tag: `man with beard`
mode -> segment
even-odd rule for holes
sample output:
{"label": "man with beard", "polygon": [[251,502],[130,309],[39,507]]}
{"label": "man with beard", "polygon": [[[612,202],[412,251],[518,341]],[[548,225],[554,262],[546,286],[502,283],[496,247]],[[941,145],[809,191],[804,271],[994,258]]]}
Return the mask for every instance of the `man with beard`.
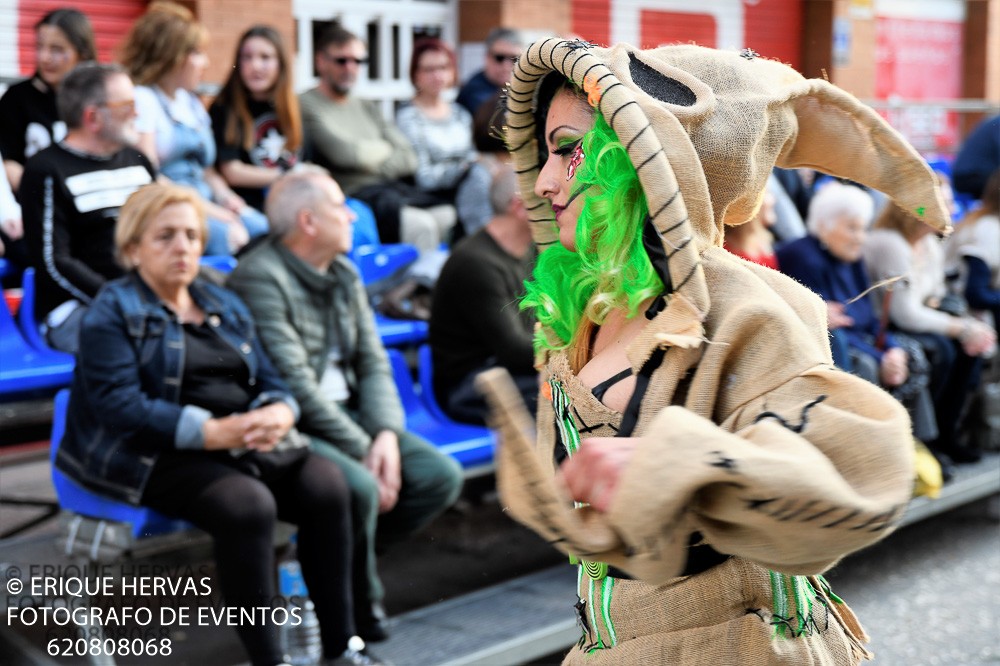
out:
{"label": "man with beard", "polygon": [[362,100],[351,94],[362,68],[368,61],[366,45],[360,38],[338,25],[332,25],[315,43],[315,64],[320,84],[300,96],[307,159],[329,170],[347,196],[360,199],[373,208],[382,242],[402,242],[414,245],[425,255],[434,251],[457,220],[454,208],[439,198],[402,181],[415,173],[418,159],[410,143],[397,127],[385,120],[375,104]]}
{"label": "man with beard", "polygon": [[136,189],[153,181],[156,172],[146,157],[133,146],[139,138],[133,124],[136,116],[133,83],[119,66],[88,63],[75,67],[60,85],[56,106],[69,131],[63,141],[36,153],[27,161],[21,183],[21,193],[24,234],[37,282],[37,300],[34,314],[48,343],[57,349],[75,354],[82,314],[105,281],[122,275],[122,269],[115,260],[113,235],[119,208]]}

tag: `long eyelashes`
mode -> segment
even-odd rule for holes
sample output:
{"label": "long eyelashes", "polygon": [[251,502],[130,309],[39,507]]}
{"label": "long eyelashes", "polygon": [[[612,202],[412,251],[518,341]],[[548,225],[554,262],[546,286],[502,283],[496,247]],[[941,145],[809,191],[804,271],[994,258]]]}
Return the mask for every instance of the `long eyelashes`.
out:
{"label": "long eyelashes", "polygon": [[571,155],[582,143],[582,138],[573,142],[565,144],[551,150],[551,153],[561,157]]}

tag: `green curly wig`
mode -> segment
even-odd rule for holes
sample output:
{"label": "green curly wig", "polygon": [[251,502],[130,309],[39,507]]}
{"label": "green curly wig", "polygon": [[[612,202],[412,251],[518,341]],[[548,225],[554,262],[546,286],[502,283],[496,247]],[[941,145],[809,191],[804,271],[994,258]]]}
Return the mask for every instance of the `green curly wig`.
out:
{"label": "green curly wig", "polygon": [[525,283],[526,293],[520,304],[521,309],[532,308],[541,328],[535,335],[535,351],[566,349],[570,345],[584,317],[599,325],[613,309],[624,308],[629,318],[635,316],[642,302],[663,292],[665,286],[651,264],[642,243],[642,230],[648,207],[638,176],[623,145],[599,112],[595,114],[595,125],[583,138],[583,151],[586,156],[576,173],[576,188],[587,188],[575,235],[577,251],[570,251],[558,243],[540,254],[531,279]]}

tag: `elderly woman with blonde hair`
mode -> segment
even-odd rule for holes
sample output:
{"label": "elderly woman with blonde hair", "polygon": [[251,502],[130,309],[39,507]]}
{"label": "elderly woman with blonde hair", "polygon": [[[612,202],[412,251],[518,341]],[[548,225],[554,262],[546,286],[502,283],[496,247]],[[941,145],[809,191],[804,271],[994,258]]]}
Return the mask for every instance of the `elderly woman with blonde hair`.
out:
{"label": "elderly woman with blonde hair", "polygon": [[215,167],[217,149],[209,115],[196,93],[209,59],[205,51],[209,37],[207,30],[186,7],[164,0],[156,0],[133,25],[121,48],[121,60],[136,85],[136,127],[139,133],[139,147],[158,168],[161,176],[174,183],[194,188],[202,198],[208,216],[210,232],[205,254],[224,255],[237,251],[251,237],[267,233],[267,219],[232,190]]}
{"label": "elderly woman with blonde hair", "polygon": [[212,535],[221,591],[228,605],[250,610],[259,620],[236,628],[254,666],[274,666],[283,662],[272,606],[275,597],[273,534],[278,518],[299,526],[298,555],[320,623],[324,654],[331,659],[352,655],[347,642],[353,634],[350,573],[352,540],[347,486],[337,466],[309,452],[309,441],[293,428],[300,409],[261,347],[249,310],[233,293],[198,277],[199,259],[207,232],[201,199],[188,188],[155,183],[136,191],[122,207],[115,236],[117,256],[129,273],[105,286],[84,317],[65,433],[54,464],[80,484],[102,494],[188,521]]}

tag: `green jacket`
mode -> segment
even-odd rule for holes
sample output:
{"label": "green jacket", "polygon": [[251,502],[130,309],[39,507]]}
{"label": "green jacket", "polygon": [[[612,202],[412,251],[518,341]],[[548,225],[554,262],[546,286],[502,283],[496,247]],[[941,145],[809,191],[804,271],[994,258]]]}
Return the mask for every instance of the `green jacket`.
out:
{"label": "green jacket", "polygon": [[[227,283],[248,305],[257,323],[259,336],[271,360],[284,378],[301,408],[300,430],[333,444],[359,460],[366,454],[374,435],[385,429],[401,434],[405,428],[404,414],[386,354],[377,331],[364,287],[355,269],[345,257],[339,257],[323,275],[293,254],[277,240],[269,239],[242,257]],[[338,343],[341,349],[341,362],[350,395],[345,405],[325,399],[319,391],[319,383],[326,366],[330,349]]]}

